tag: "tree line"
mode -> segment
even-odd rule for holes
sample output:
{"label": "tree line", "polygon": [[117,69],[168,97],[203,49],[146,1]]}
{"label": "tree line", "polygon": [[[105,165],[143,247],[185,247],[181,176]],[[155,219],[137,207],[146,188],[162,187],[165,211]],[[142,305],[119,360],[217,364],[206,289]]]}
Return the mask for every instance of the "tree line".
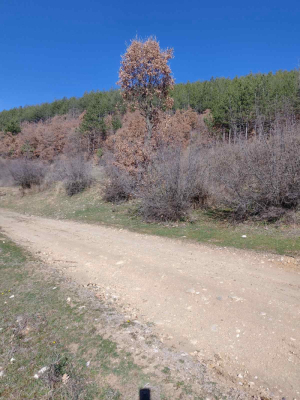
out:
{"label": "tree line", "polygon": [[[176,84],[171,93],[173,100],[173,111],[190,108],[201,114],[208,109],[212,112],[206,122],[215,134],[232,141],[242,136],[247,138],[250,134],[262,135],[269,130],[276,119],[295,120],[300,114],[300,71],[296,69],[291,71],[279,71],[266,74],[258,73],[232,79],[226,78],[213,78],[208,81],[201,81]],[[104,117],[108,115],[115,115],[122,116],[126,111],[126,106],[119,90],[113,89],[108,91],[93,91],[85,94],[81,97],[64,98],[50,103],[44,103],[39,105],[22,107],[5,110],[0,113],[0,130],[16,134],[20,132],[20,123],[25,121],[32,122],[44,121],[54,116],[69,114],[77,116],[86,110],[84,130],[100,129],[105,133]],[[116,117],[115,123],[116,129],[120,124],[119,117]]]}
{"label": "tree line", "polygon": [[181,84],[175,86],[173,95],[174,101],[174,108],[186,108],[190,107],[200,113],[207,109],[211,110],[212,121],[209,121],[214,128],[219,128],[219,132],[231,139],[235,139],[240,135],[247,136],[252,130],[256,134],[260,135],[267,131],[276,119],[296,119],[300,112],[300,71],[296,69],[291,71],[278,71],[274,74],[271,72],[267,74],[251,74],[238,78],[231,79],[221,78],[213,78],[209,81]]}

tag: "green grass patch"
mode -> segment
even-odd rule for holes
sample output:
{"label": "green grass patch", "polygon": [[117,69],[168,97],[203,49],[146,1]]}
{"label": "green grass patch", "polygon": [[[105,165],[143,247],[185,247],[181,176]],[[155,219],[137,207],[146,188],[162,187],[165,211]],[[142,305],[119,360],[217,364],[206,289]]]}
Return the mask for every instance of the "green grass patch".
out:
{"label": "green grass patch", "polygon": [[[101,336],[93,324],[95,316],[99,317],[101,310],[97,309],[89,311],[79,306],[83,303],[75,289],[71,292],[51,276],[46,276],[39,268],[39,263],[25,251],[1,234],[0,247],[0,270],[1,274],[0,293],[1,310],[0,317],[0,398],[17,400],[32,399],[121,399],[123,395],[118,387],[114,388],[105,380],[106,376],[115,374],[119,386],[126,387],[126,382],[134,380],[135,384],[131,384],[132,396],[135,396],[139,388],[149,379],[133,361],[130,353],[118,350],[115,342]],[[68,296],[72,296],[72,302],[67,301]]]}
{"label": "green grass patch", "polygon": [[132,202],[115,205],[102,201],[100,191],[95,187],[69,198],[62,190],[53,189],[37,193],[30,193],[23,197],[18,196],[15,189],[0,198],[0,206],[19,212],[32,214],[52,218],[66,219],[127,229],[133,231],[153,235],[216,245],[220,247],[231,247],[263,251],[284,255],[300,255],[300,227],[296,226],[280,224],[246,223],[234,224],[216,217],[216,211],[193,211],[191,222],[183,222],[166,224],[152,223],[145,222],[136,212],[138,206],[137,202]]}

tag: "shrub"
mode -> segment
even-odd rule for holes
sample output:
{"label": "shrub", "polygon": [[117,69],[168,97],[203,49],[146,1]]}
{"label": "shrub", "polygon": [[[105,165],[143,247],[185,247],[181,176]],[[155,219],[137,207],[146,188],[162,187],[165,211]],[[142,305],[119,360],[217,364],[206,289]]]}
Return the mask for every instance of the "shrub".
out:
{"label": "shrub", "polygon": [[21,132],[20,122],[19,124],[19,122],[15,120],[11,120],[11,121],[7,123],[4,129],[4,132],[7,133],[13,133],[11,134],[16,135]]}
{"label": "shrub", "polygon": [[17,159],[9,162],[8,166],[10,173],[13,178],[14,182],[18,185],[23,189],[30,188],[34,185],[41,185],[45,177],[47,170],[47,165],[39,161],[26,159]]}
{"label": "shrub", "polygon": [[84,145],[83,140],[76,131],[80,123],[79,118],[72,118],[68,116],[56,116],[56,117],[35,123],[23,122],[22,125],[22,131],[13,137],[10,133],[3,136],[0,141],[0,154],[4,155],[8,157],[21,158],[26,154],[29,154],[31,158],[50,161],[54,160],[57,156],[63,153],[77,152]]}
{"label": "shrub", "polygon": [[119,202],[128,201],[133,195],[135,190],[136,180],[133,176],[129,174],[126,170],[121,168],[114,164],[114,159],[110,158],[106,161],[105,172],[107,179],[104,189],[104,195],[103,197],[105,201],[118,203]]}
{"label": "shrub", "polygon": [[99,159],[101,159],[101,158],[103,155],[103,149],[102,148],[98,148],[96,154]]}
{"label": "shrub", "polygon": [[148,220],[168,221],[169,220],[173,221],[183,219],[187,214],[192,204],[204,205],[208,196],[208,192],[206,186],[206,166],[203,164],[200,152],[189,149],[183,152],[179,147],[175,148],[170,147],[159,150],[149,166],[140,191],[141,205],[140,211],[144,218]]}
{"label": "shrub", "polygon": [[66,166],[66,177],[64,183],[67,194],[71,196],[81,192],[90,186],[92,181],[91,172],[91,168],[90,164],[84,161],[83,157],[76,157],[67,161]]}
{"label": "shrub", "polygon": [[62,181],[68,195],[71,196],[81,192],[90,186],[92,182],[92,169],[90,163],[86,162],[83,156],[79,154],[79,156],[71,158],[64,160],[60,160],[55,163],[51,179],[53,181]]}
{"label": "shrub", "polygon": [[282,210],[296,207],[300,202],[300,135],[287,134],[285,135],[276,135],[268,139],[256,140],[232,146],[223,146],[215,152],[215,166],[210,177],[216,185],[215,193],[219,204],[225,204],[233,210],[237,218],[245,218],[252,215],[259,215],[269,220],[276,219],[282,215]]}
{"label": "shrub", "polygon": [[137,111],[133,112],[129,111],[125,114],[122,123],[122,127],[117,131],[115,135],[111,135],[106,142],[106,147],[114,152],[115,163],[129,172],[133,174],[141,169],[146,167],[156,150],[163,146],[184,147],[185,149],[193,136],[200,137],[196,132],[199,128],[197,113],[189,109],[181,111],[177,110],[174,114],[159,112],[157,116],[156,128],[153,128],[151,142],[147,138],[147,126],[145,117]]}
{"label": "shrub", "polygon": [[0,186],[7,186],[11,185],[13,180],[9,169],[8,167],[8,163],[5,161],[0,159]]}

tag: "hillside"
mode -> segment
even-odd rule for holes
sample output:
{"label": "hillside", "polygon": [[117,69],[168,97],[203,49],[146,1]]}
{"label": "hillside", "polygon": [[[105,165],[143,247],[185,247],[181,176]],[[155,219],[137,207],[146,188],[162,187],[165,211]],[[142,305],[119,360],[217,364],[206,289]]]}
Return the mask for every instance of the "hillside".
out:
{"label": "hillside", "polygon": [[[300,115],[300,77],[299,70],[293,70],[264,74],[252,74],[234,79],[222,78],[213,78],[209,81],[200,81],[192,83],[176,84],[172,94],[174,100],[173,111],[190,108],[198,113],[202,113],[207,109],[211,110],[211,118],[208,122],[216,137],[222,135],[223,139],[233,140],[241,135],[246,137],[254,131],[261,134],[269,130],[273,122],[277,119],[294,120]],[[90,115],[95,116],[89,121],[93,128],[105,130],[104,118],[108,115],[117,115],[120,119],[126,113],[126,106],[118,90],[112,90],[104,92],[99,91],[86,93],[80,98],[73,97],[69,99],[65,98],[49,103],[39,105],[20,107],[0,112],[0,131],[18,134],[20,130],[24,130],[25,122],[33,123],[44,122],[56,116],[64,116],[68,114],[68,118],[78,118],[85,110]],[[115,121],[115,128],[119,127],[119,121]]]}

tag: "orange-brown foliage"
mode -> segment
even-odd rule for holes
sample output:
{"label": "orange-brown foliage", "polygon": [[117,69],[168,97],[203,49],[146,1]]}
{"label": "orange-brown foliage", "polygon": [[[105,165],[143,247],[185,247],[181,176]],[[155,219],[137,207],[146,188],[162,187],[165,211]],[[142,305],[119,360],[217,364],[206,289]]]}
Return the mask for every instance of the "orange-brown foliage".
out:
{"label": "orange-brown foliage", "polygon": [[106,142],[107,148],[115,153],[116,163],[129,171],[134,171],[149,158],[149,150],[145,147],[146,133],[146,127],[145,118],[137,111],[133,112],[127,112],[123,118],[122,127],[117,131],[115,135],[110,135]]}
{"label": "orange-brown foliage", "polygon": [[[80,120],[66,116],[56,116],[45,122],[32,123],[24,122],[21,126],[21,133],[15,136],[8,134],[4,135],[0,142],[0,154],[14,158],[17,158],[26,155],[32,158],[38,158],[46,160],[52,160],[58,155],[65,151],[69,146],[69,152],[74,146],[74,140],[72,145],[72,137],[76,135],[76,131],[80,124]],[[78,137],[76,143],[78,146]]]}
{"label": "orange-brown foliage", "polygon": [[142,104],[151,101],[154,97],[164,101],[168,98],[169,90],[173,88],[174,82],[168,62],[173,56],[173,49],[161,50],[159,44],[156,39],[151,37],[144,41],[137,39],[133,40],[125,53],[122,57],[121,66],[119,72],[119,81],[124,99],[135,102],[136,100]]}
{"label": "orange-brown foliage", "polygon": [[177,110],[175,114],[170,115],[162,112],[159,113],[159,121],[154,131],[150,143],[147,137],[147,130],[145,117],[141,115],[138,111],[126,113],[123,119],[122,128],[117,131],[115,135],[111,135],[106,142],[106,147],[114,153],[116,162],[119,166],[124,168],[131,173],[135,172],[149,160],[153,152],[161,145],[175,145],[185,147],[188,145],[192,133],[199,128],[198,119],[198,114],[190,109],[188,110]]}
{"label": "orange-brown foliage", "polygon": [[168,61],[173,58],[173,49],[161,50],[159,43],[155,38],[151,37],[146,40],[134,39],[128,47],[126,52],[122,57],[121,66],[119,72],[119,79],[118,83],[122,90],[122,97],[128,102],[146,118],[146,126],[148,134],[148,139],[151,139],[153,132],[153,128],[157,126],[159,110],[166,109],[171,109],[173,105],[173,100],[169,95],[170,90],[174,87],[174,81]]}

